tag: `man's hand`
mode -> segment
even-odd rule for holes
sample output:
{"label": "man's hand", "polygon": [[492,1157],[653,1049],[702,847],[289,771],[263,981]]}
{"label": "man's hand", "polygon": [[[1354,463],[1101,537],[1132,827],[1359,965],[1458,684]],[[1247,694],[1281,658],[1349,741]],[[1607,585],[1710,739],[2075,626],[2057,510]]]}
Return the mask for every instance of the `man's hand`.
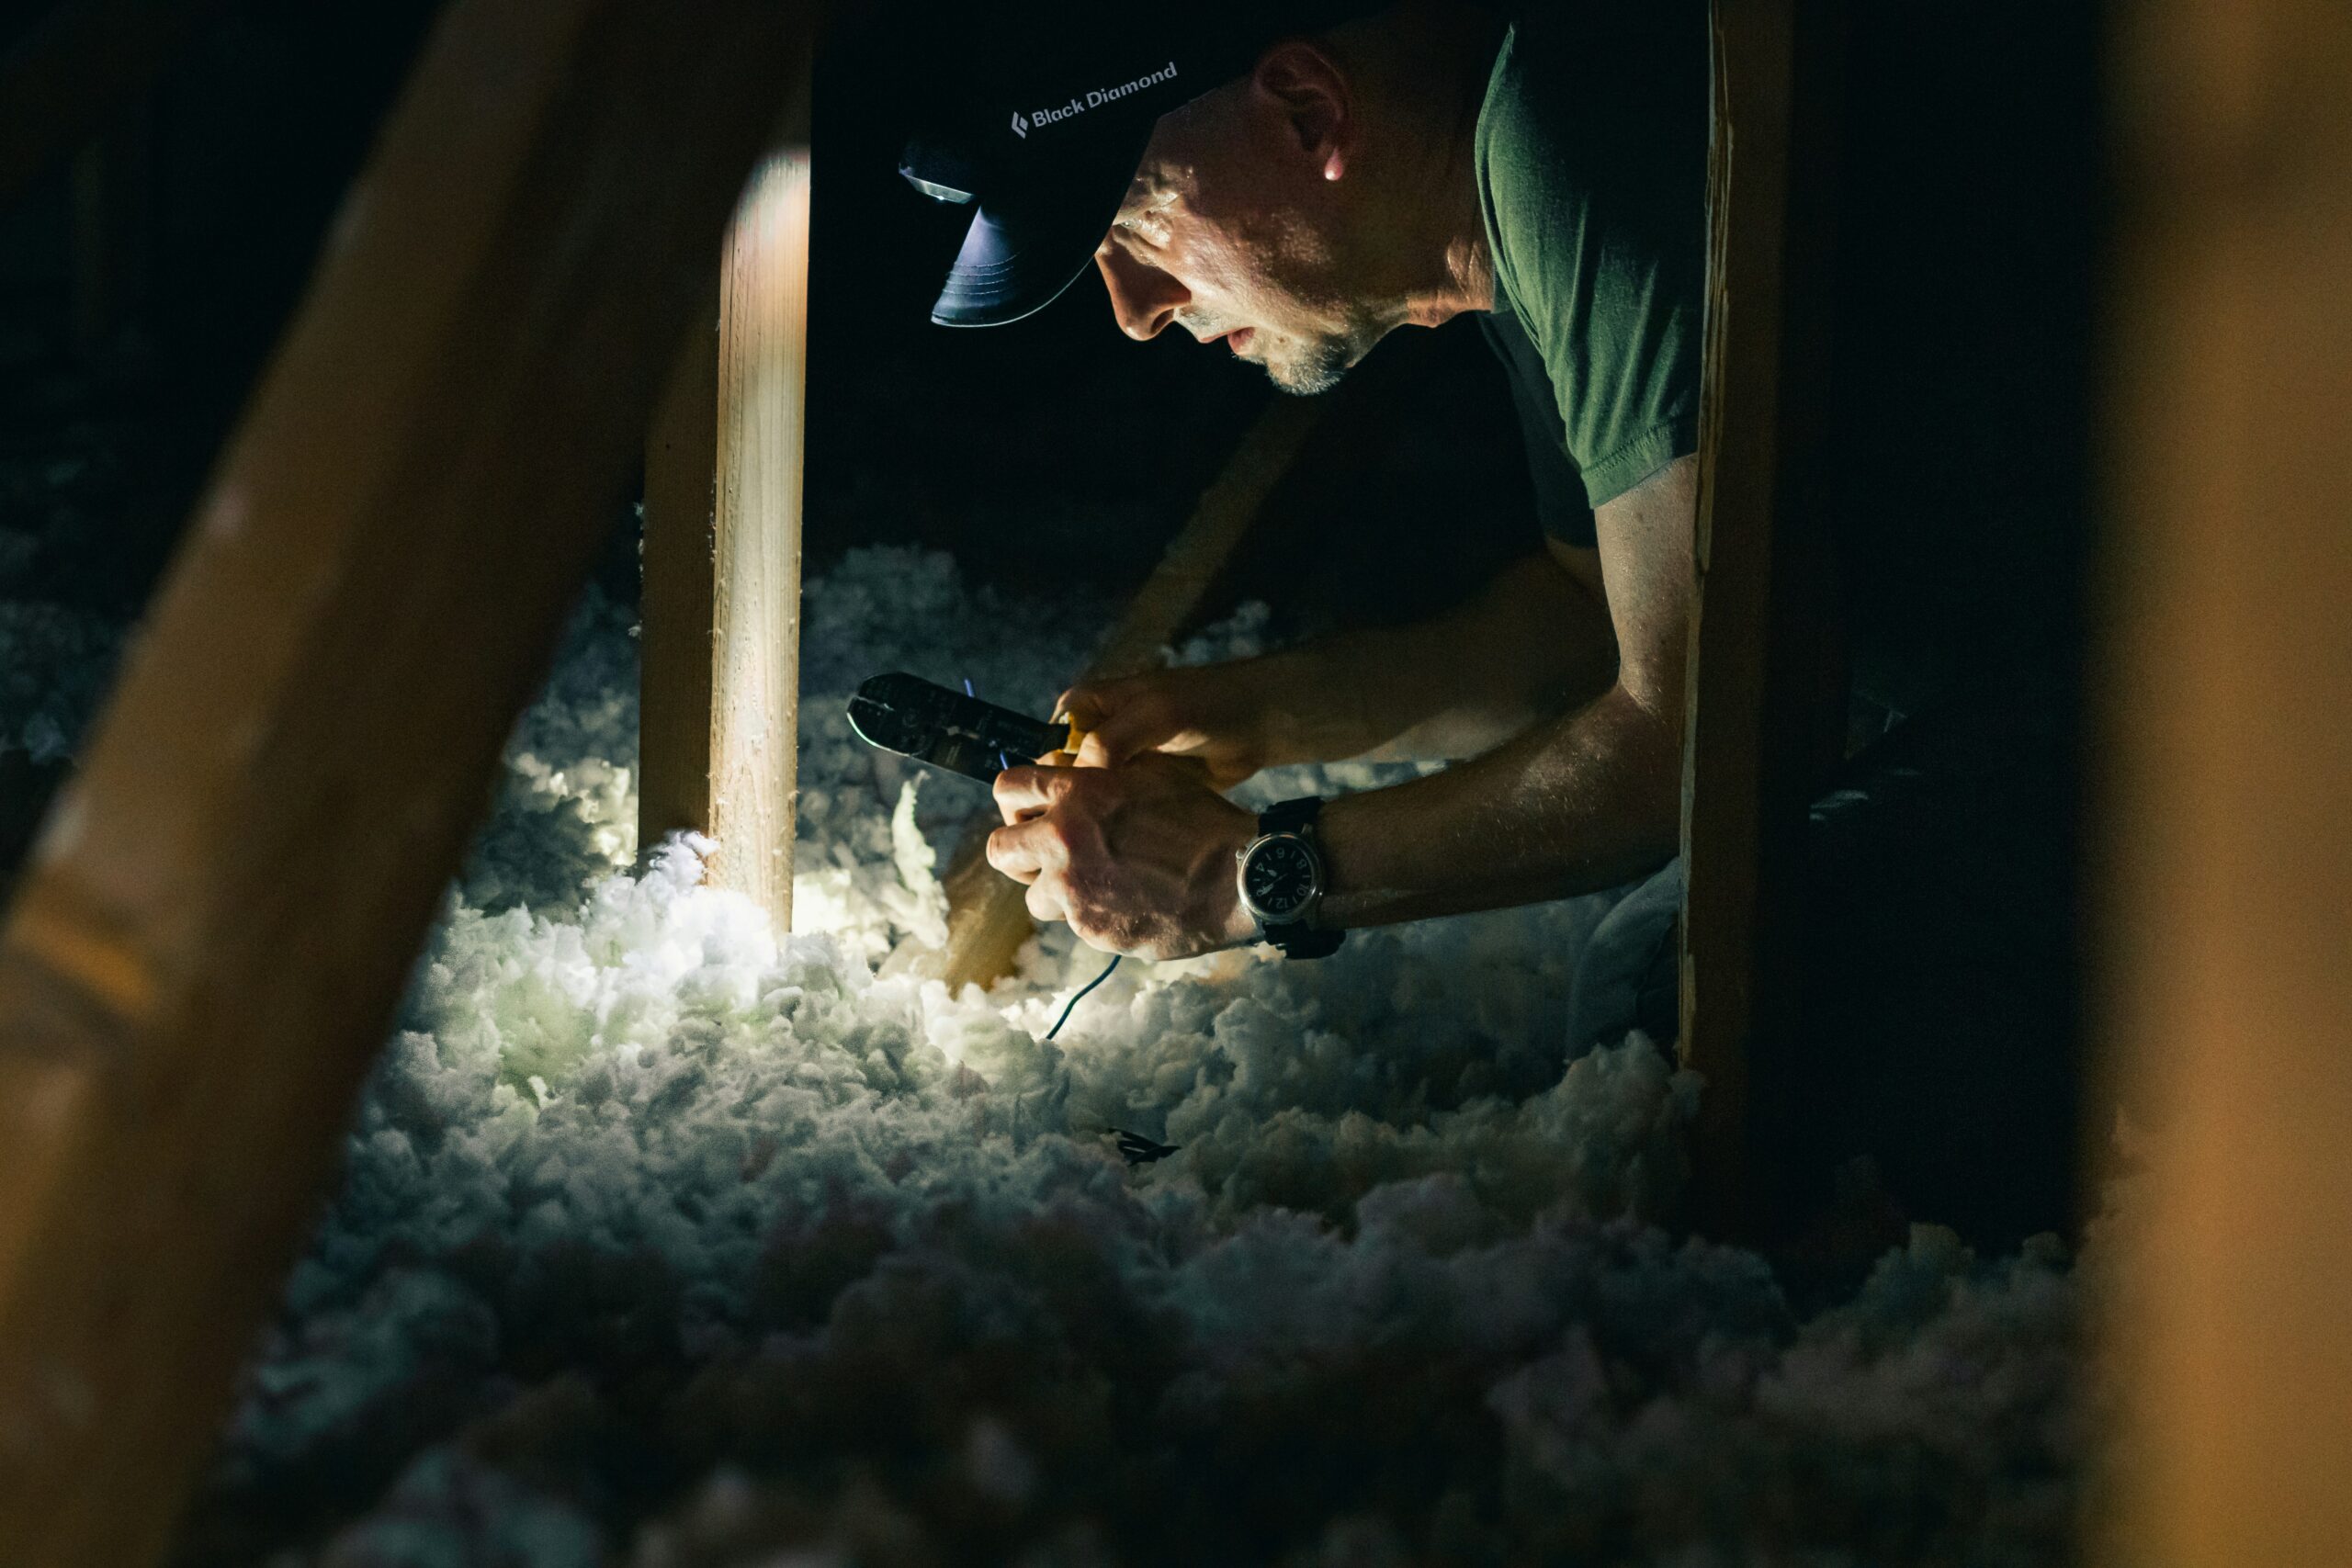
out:
{"label": "man's hand", "polygon": [[1257,663],[1242,662],[1154,671],[1121,679],[1083,683],[1064,693],[1058,706],[1086,736],[1077,758],[1082,767],[1117,766],[1154,751],[1197,760],[1211,785],[1220,790],[1242,782],[1268,764],[1268,707]]}
{"label": "man's hand", "polygon": [[987,854],[997,870],[1028,886],[1027,907],[1038,919],[1066,919],[1081,940],[1099,949],[1156,959],[1184,957],[1238,944],[1254,936],[1255,924],[1238,905],[1235,855],[1255,834],[1255,818],[1214,792],[1196,765],[1149,755],[1116,768],[1021,767],[999,775],[994,794],[1007,825],[990,834]]}

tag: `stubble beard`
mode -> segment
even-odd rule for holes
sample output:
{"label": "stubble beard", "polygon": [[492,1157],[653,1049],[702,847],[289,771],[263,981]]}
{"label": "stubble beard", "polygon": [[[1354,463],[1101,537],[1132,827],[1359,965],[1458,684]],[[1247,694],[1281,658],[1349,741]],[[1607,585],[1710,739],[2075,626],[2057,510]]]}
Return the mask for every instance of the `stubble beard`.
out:
{"label": "stubble beard", "polygon": [[1276,389],[1293,396],[1316,396],[1335,389],[1357,357],[1350,342],[1339,337],[1324,337],[1304,341],[1298,353],[1279,362],[1270,361],[1262,367]]}
{"label": "stubble beard", "polygon": [[1355,364],[1361,361],[1385,334],[1385,324],[1366,319],[1307,333],[1283,333],[1276,340],[1286,352],[1270,355],[1260,363],[1272,383],[1282,392],[1298,396],[1315,396],[1333,389]]}

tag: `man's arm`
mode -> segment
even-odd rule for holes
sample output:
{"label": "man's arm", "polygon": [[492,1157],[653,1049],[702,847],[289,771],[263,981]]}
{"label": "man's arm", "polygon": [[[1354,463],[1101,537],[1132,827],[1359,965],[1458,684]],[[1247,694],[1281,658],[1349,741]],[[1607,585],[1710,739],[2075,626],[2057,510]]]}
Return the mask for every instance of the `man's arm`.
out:
{"label": "man's arm", "polygon": [[1085,684],[1065,694],[1062,705],[1089,736],[1080,761],[1096,766],[1120,764],[1152,750],[1196,757],[1222,787],[1268,766],[1359,758],[1457,758],[1477,754],[1536,722],[1591,700],[1615,677],[1616,655],[1597,551],[1553,544],[1505,568],[1474,599],[1426,623],[1351,632],[1259,658]]}
{"label": "man's arm", "polygon": [[[1333,881],[1322,918],[1337,925],[1372,925],[1552,898],[1610,886],[1668,857],[1676,844],[1685,664],[1694,572],[1695,460],[1684,457],[1597,511],[1600,557],[1618,650],[1616,680],[1597,698],[1442,774],[1331,802],[1321,820]],[[1234,892],[1233,858],[1255,823],[1186,769],[1148,758],[1120,769],[1020,768],[1000,777],[996,794],[1008,825],[990,836],[989,857],[1001,872],[1029,885],[1029,908],[1042,919],[1064,919],[1094,945],[1156,957],[1180,956],[1247,941],[1254,931]]]}
{"label": "man's arm", "polygon": [[1685,674],[1694,572],[1696,462],[1684,457],[1595,512],[1600,559],[1619,654],[1616,680],[1598,698],[1571,713],[1534,726],[1492,751],[1420,781],[1334,800],[1320,819],[1333,885],[1322,918],[1337,925],[1370,925],[1554,898],[1612,886],[1670,857],[1678,839]]}

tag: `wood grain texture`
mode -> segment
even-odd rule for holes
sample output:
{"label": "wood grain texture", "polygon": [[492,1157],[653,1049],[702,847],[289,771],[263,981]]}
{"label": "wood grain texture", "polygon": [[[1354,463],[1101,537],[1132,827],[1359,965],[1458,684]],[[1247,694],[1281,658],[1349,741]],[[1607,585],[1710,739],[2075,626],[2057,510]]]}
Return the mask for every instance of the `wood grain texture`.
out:
{"label": "wood grain texture", "polygon": [[780,105],[779,67],[805,48],[808,7],[780,0],[707,0],[657,9],[616,0],[461,0],[443,17],[326,244],[313,284],[215,476],[71,784],[46,825],[0,937],[0,1562],[53,1568],[119,1568],[156,1559],[226,1407],[232,1379],[316,1209],[353,1101],[442,890],[483,809],[504,736],[542,674],[562,618],[622,496],[659,383],[706,284],[729,209]]}
{"label": "wood grain texture", "polygon": [[[2118,186],[2107,332],[2106,485],[2099,578],[2108,636],[2097,672],[2102,773],[2094,870],[2103,952],[2098,1040],[2136,1124],[2144,1165],[2109,1237],[2122,1280],[2105,1326],[2124,1420],[2119,1513],[2100,1522],[2096,1560],[2150,1568],[2311,1568],[2345,1562],[2352,1529],[2352,11],[2330,0],[2145,0],[2110,11]],[[2086,1129],[2101,1153],[2111,1126]]]}
{"label": "wood grain texture", "polygon": [[[765,702],[780,690],[796,707],[808,236],[806,181],[811,83],[803,71],[772,141],[769,158],[798,157],[797,174],[783,163],[764,162],[739,204],[706,311],[685,336],[647,437],[640,611],[639,857],[676,831],[714,834],[714,749],[722,732],[750,739]],[[721,554],[718,513],[722,467],[729,475],[727,549]],[[724,563],[733,586],[725,626],[719,620],[718,583]],[[756,682],[726,697],[729,721],[720,713],[723,677]],[[793,777],[781,784],[787,815],[781,830],[788,858]],[[773,799],[775,786],[753,771],[757,799]],[[721,295],[731,287],[735,304],[722,334]],[[788,714],[780,729],[790,736],[797,718]],[[789,858],[783,867],[788,920]]]}
{"label": "wood grain texture", "polygon": [[[1135,673],[1153,665],[1165,647],[1199,610],[1210,588],[1323,414],[1327,398],[1276,398],[1252,425],[1080,678],[1091,681]],[[984,820],[967,838],[944,882],[949,900],[948,938],[938,970],[953,990],[972,983],[985,987],[1012,974],[1019,949],[1034,931],[1022,886],[990,867],[983,853],[988,825]]]}
{"label": "wood grain texture", "polygon": [[1842,702],[1826,701],[1820,671],[1828,651],[1826,533],[1811,467],[1824,391],[1828,244],[1828,113],[1836,61],[1836,9],[1809,0],[1717,0],[1713,7],[1713,122],[1709,176],[1709,251],[1696,551],[1698,577],[1690,635],[1681,829],[1686,893],[1680,932],[1680,1059],[1707,1080],[1696,1135],[1696,1220],[1716,1234],[1753,1235],[1772,1206],[1767,1173],[1752,1168],[1747,1145],[1758,1107],[1747,1064],[1755,1033],[1788,1026],[1795,1005],[1793,943],[1807,804],[1825,735],[1842,718]]}
{"label": "wood grain texture", "polygon": [[708,873],[713,885],[744,894],[768,911],[778,931],[790,930],[797,750],[798,671],[810,194],[808,152],[804,145],[772,155],[756,174],[729,230],[722,277],[718,333],[718,452],[713,530],[711,725],[708,770],[710,830],[718,846]]}

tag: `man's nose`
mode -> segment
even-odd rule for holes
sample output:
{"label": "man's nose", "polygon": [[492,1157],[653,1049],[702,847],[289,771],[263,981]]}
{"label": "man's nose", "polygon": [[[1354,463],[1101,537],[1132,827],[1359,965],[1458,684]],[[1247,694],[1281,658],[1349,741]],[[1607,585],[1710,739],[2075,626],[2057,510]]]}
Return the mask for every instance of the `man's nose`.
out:
{"label": "man's nose", "polygon": [[1137,341],[1147,341],[1158,335],[1175,319],[1176,310],[1190,299],[1189,292],[1172,275],[1136,260],[1107,238],[1098,248],[1094,255],[1106,286],[1120,330]]}

